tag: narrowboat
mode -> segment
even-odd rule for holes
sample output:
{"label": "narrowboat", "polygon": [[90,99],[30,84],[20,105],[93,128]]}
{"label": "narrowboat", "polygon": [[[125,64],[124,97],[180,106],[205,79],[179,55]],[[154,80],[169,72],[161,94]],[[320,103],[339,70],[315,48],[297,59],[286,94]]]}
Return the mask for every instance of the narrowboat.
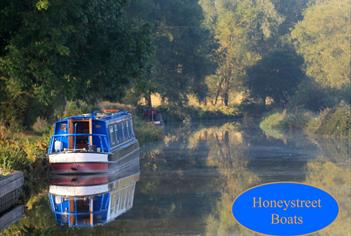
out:
{"label": "narrowboat", "polygon": [[111,222],[124,213],[131,209],[133,205],[136,182],[139,180],[140,172],[137,170],[126,175],[112,176],[107,173],[100,174],[71,176],[65,175],[59,175],[51,179],[48,194],[50,203],[50,207],[53,214],[58,225],[72,227],[92,227],[105,224]]}
{"label": "narrowboat", "polygon": [[49,164],[54,172],[63,174],[70,173],[100,173],[108,171],[109,167],[117,164],[122,165],[135,156],[139,156],[139,145],[134,133],[133,126],[132,117],[130,113],[126,111],[104,110],[106,111],[67,117],[55,122],[54,127],[54,133],[50,140],[48,151]]}

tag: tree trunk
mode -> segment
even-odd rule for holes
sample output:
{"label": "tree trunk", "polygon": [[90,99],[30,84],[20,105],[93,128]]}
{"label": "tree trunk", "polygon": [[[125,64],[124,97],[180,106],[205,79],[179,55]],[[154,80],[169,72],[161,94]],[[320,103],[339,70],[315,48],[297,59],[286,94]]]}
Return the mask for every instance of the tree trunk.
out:
{"label": "tree trunk", "polygon": [[227,106],[229,105],[229,79],[228,77],[225,81],[223,92],[224,105]]}
{"label": "tree trunk", "polygon": [[219,84],[217,88],[217,92],[216,93],[214,105],[216,105],[218,100],[219,95],[221,90],[224,79],[224,77],[222,77]]}
{"label": "tree trunk", "polygon": [[223,97],[224,95],[224,105],[227,106],[229,105],[229,99],[228,90],[225,91]]}

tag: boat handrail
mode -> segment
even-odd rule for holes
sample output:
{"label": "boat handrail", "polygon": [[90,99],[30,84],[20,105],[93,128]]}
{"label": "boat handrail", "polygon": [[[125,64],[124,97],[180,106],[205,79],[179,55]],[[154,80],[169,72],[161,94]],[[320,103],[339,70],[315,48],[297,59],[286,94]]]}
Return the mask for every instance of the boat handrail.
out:
{"label": "boat handrail", "polygon": [[[55,141],[59,141],[62,142],[62,139],[66,137],[74,137],[73,145],[74,145],[73,149],[65,148],[59,151],[54,153],[69,152],[86,151],[90,151],[82,148],[76,148],[76,137],[90,137],[90,136],[94,137],[98,137],[99,143],[99,147],[102,150],[98,153],[109,153],[109,146],[107,140],[107,136],[104,134],[94,134],[80,133],[76,133],[74,134],[56,134],[51,136],[49,144],[48,154],[52,154],[53,152],[53,146]],[[90,139],[88,139],[88,144],[90,147]]]}

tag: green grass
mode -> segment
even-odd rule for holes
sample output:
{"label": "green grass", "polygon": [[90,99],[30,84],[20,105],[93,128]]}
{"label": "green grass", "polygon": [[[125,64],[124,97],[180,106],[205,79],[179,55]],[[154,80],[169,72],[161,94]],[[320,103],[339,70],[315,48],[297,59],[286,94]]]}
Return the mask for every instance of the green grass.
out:
{"label": "green grass", "polygon": [[150,142],[158,141],[162,139],[163,135],[163,133],[162,128],[158,127],[154,125],[144,121],[138,117],[136,116],[134,116],[134,128],[135,134],[140,144],[144,144]]}
{"label": "green grass", "polygon": [[260,123],[260,128],[269,136],[281,139],[287,131],[294,130],[303,130],[310,119],[312,119],[313,115],[312,113],[307,111],[301,110],[296,110],[293,112],[289,112],[286,110],[275,112],[264,117]]}
{"label": "green grass", "polygon": [[326,108],[318,114],[314,114],[311,112],[303,110],[287,111],[278,111],[265,116],[260,123],[260,128],[268,135],[279,138],[286,132],[290,130],[303,130],[305,133],[315,135],[322,135],[336,137],[347,137],[351,139],[351,107],[347,104],[341,104],[333,108]]}
{"label": "green grass", "polygon": [[217,109],[212,109],[214,108],[204,106],[200,107],[190,106],[186,106],[182,107],[168,104],[157,108],[162,112],[163,116],[167,121],[172,122],[190,122],[196,120],[209,120],[214,119],[231,118],[239,116],[239,112],[236,108],[230,107],[226,107],[222,106]]}

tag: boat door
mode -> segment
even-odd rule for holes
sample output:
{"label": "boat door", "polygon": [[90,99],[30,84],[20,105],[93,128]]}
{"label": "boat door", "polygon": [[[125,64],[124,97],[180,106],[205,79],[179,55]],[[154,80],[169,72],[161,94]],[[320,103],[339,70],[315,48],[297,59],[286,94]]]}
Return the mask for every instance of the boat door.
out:
{"label": "boat door", "polygon": [[88,150],[89,146],[93,144],[92,135],[92,119],[86,120],[75,120],[71,119],[69,123],[69,134],[72,134],[69,139],[69,149],[76,150],[78,149],[83,150]]}

